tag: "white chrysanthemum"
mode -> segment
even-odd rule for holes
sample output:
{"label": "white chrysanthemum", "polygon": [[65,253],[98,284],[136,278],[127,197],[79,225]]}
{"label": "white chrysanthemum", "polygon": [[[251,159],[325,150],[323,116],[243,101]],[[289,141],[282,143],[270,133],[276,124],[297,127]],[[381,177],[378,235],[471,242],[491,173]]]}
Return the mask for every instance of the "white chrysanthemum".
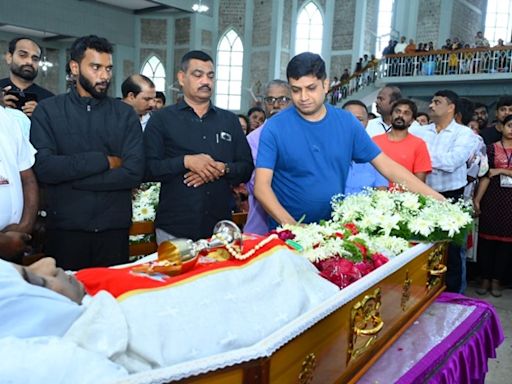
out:
{"label": "white chrysanthemum", "polygon": [[408,222],[408,226],[412,233],[422,235],[420,236],[428,237],[434,230],[433,224],[430,220],[426,220],[422,217],[415,217],[417,218],[413,218]]}

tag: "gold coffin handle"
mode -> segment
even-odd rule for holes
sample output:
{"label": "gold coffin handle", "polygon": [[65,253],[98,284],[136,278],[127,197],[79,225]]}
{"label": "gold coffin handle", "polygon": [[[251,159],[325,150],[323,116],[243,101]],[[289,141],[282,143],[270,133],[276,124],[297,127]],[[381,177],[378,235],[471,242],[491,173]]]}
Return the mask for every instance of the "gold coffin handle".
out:
{"label": "gold coffin handle", "polygon": [[438,264],[435,269],[433,269],[429,270],[429,273],[434,276],[440,276],[446,273],[447,271],[447,266],[442,264]]}
{"label": "gold coffin handle", "polygon": [[357,335],[371,336],[375,335],[382,330],[383,326],[384,326],[384,322],[380,317],[376,316],[372,316],[373,323],[376,324],[373,328],[367,329],[362,329],[357,327],[356,326],[354,330]]}

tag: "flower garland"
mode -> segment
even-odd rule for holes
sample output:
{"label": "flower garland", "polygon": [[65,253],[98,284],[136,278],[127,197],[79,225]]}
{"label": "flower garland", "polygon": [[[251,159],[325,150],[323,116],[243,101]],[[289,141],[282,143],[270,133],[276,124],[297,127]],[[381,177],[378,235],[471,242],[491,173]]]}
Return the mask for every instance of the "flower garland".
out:
{"label": "flower garland", "polygon": [[472,209],[470,205],[462,201],[439,201],[433,198],[408,192],[372,190],[366,190],[360,193],[343,198],[339,195],[334,196],[331,200],[333,221],[342,224],[350,222],[356,224],[360,230],[371,236],[394,236],[411,241],[438,241],[451,240],[459,244],[463,243],[467,231],[471,229],[472,221]]}

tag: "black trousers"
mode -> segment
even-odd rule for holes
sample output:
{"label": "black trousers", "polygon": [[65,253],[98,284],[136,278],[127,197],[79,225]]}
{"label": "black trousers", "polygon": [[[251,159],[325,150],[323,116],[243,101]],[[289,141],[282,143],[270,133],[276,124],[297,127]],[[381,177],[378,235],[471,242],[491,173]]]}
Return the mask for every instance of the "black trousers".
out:
{"label": "black trousers", "polygon": [[128,262],[129,255],[128,244],[128,229],[114,230],[110,230],[99,232],[70,231],[68,230],[48,229],[46,235],[46,254],[55,258],[58,266],[66,270],[77,270],[92,267],[104,267]]}
{"label": "black trousers", "polygon": [[479,237],[478,242],[478,258],[477,263],[480,275],[483,279],[496,279],[503,283],[508,282],[507,279],[509,278],[510,272],[512,248],[512,243],[490,240]]}
{"label": "black trousers", "polygon": [[[461,247],[452,243],[448,247],[448,253],[447,268],[448,268],[445,281],[446,285],[446,290],[449,292],[461,293],[462,287],[463,286],[462,282],[463,266],[461,254]],[[464,188],[459,189],[450,191],[440,192],[445,198],[452,198],[456,200],[463,196]]]}

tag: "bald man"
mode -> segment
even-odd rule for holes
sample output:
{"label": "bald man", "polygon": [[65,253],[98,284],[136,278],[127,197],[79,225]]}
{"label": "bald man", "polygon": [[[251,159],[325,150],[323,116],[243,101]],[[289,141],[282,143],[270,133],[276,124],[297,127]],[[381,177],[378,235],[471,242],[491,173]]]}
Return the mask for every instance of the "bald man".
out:
{"label": "bald man", "polygon": [[135,74],[130,76],[123,82],[121,87],[123,99],[124,102],[132,106],[139,117],[143,131],[150,117],[150,113],[155,107],[156,90],[155,86],[151,79],[141,74]]}

